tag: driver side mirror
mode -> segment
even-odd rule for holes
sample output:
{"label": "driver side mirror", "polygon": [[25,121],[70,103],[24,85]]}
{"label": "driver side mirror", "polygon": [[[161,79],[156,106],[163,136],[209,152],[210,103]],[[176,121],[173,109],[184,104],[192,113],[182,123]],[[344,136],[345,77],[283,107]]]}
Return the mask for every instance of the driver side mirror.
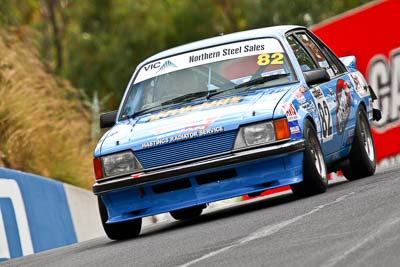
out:
{"label": "driver side mirror", "polygon": [[110,128],[115,125],[115,123],[117,115],[117,111],[112,111],[110,112],[104,113],[100,115],[100,128]]}
{"label": "driver side mirror", "polygon": [[305,80],[308,86],[310,86],[330,81],[330,77],[328,73],[325,68],[320,68],[320,69],[305,71],[303,72]]}

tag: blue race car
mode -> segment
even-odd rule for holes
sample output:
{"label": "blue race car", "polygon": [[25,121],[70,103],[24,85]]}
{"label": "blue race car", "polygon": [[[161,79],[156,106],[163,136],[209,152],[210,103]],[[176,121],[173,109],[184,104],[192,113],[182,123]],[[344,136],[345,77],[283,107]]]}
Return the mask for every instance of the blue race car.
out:
{"label": "blue race car", "polygon": [[379,119],[380,111],[373,108],[374,93],[356,67],[354,57],[337,58],[328,47],[306,28],[297,26],[279,26],[236,33],[203,40],[170,49],[150,57],[139,65],[132,76],[118,111],[103,114],[100,119],[100,127],[109,129],[99,141],[94,154],[94,166],[96,178],[93,191],[98,197],[100,213],[105,231],[109,238],[117,240],[140,235],[142,217],[168,212],[177,220],[185,220],[199,216],[208,203],[245,194],[252,194],[273,188],[289,185],[296,196],[308,196],[326,191],[328,182],[327,173],[341,169],[349,181],[373,175],[376,167],[374,146],[369,123],[374,119]]}

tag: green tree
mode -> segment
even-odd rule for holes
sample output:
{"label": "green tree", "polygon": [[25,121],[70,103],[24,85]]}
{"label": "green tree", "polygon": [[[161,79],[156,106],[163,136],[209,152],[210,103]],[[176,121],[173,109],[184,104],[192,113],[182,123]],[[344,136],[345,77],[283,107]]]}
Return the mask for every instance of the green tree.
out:
{"label": "green tree", "polygon": [[226,33],[281,24],[297,24],[309,26],[350,9],[371,1],[369,0],[343,0],[339,1],[321,0],[317,1],[299,0],[279,0],[274,1],[256,0],[162,0],[155,1],[141,0],[90,0],[86,1],[68,0],[2,0],[0,7],[0,24],[15,27],[28,25],[39,31],[37,40],[41,50],[42,57],[49,69],[60,74],[71,81],[75,86],[85,91],[90,99],[97,91],[100,99],[110,95],[106,104],[106,109],[116,109],[129,80],[138,63],[147,57],[162,50],[185,43]]}

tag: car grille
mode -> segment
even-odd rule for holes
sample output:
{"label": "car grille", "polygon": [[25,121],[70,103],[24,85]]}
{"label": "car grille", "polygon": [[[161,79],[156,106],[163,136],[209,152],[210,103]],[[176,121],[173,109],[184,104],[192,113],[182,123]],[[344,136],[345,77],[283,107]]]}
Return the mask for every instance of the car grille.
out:
{"label": "car grille", "polygon": [[236,131],[229,131],[221,133],[207,136],[159,146],[157,147],[136,151],[136,156],[143,166],[145,168],[152,168],[177,163],[183,161],[199,158],[212,155],[230,151],[233,147]]}

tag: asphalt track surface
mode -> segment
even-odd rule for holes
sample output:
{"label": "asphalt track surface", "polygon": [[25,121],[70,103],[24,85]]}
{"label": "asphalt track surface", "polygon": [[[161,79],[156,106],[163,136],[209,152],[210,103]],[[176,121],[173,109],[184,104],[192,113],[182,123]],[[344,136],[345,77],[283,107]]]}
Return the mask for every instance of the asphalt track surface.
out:
{"label": "asphalt track surface", "polygon": [[5,262],[4,266],[327,266],[400,266],[400,168],[378,174],[368,178],[352,182],[347,181],[331,184],[327,192],[323,194],[303,199],[295,199],[290,193],[268,198],[260,198],[255,201],[245,202],[222,209],[207,212],[197,219],[189,222],[164,222],[144,228],[139,238],[117,242],[104,238],[100,238]]}

